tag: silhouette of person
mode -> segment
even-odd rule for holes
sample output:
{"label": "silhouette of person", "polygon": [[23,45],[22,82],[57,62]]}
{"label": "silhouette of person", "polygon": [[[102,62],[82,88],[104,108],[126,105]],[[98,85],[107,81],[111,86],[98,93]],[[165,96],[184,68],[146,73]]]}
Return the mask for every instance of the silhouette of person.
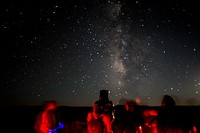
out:
{"label": "silhouette of person", "polygon": [[[43,109],[36,117],[34,128],[35,132],[38,133],[51,133],[55,132],[56,133],[57,131],[56,129],[54,132],[54,128],[55,130],[59,125],[59,115],[57,109],[57,102],[55,101],[46,101],[44,105],[44,108]],[[59,127],[61,128],[65,125],[63,125]]]}
{"label": "silhouette of person", "polygon": [[100,108],[99,113],[103,113],[103,114],[111,116],[110,117],[112,121],[113,117],[113,102],[109,100],[108,95],[109,91],[107,90],[100,90],[100,93],[99,100],[95,102],[98,104]]}
{"label": "silhouette of person", "polygon": [[125,106],[125,110],[122,115],[118,116],[117,115],[114,121],[113,120],[112,126],[114,133],[142,133],[143,131],[142,126],[143,128],[144,122],[144,120],[141,112],[137,109],[136,110],[137,106],[136,108],[136,102],[132,100],[126,102],[124,108]]}
{"label": "silhouette of person", "polygon": [[161,103],[161,109],[158,113],[157,120],[157,129],[158,133],[183,133],[184,131],[182,126],[181,125],[180,116],[176,108],[176,104],[174,99],[170,96],[168,95],[164,95],[162,100]]}
{"label": "silhouette of person", "polygon": [[89,112],[87,116],[87,133],[112,133],[111,126],[111,119],[109,115],[107,114],[102,113],[100,112],[100,108],[98,103],[97,101],[93,104],[93,108],[92,112]]}

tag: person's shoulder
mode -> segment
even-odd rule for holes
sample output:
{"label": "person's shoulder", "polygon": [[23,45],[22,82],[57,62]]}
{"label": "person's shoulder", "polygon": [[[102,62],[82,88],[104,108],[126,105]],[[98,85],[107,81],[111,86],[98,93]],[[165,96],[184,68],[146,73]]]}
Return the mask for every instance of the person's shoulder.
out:
{"label": "person's shoulder", "polygon": [[87,115],[87,117],[91,117],[89,118],[93,117],[93,113],[91,112],[90,111]]}
{"label": "person's shoulder", "polygon": [[87,121],[90,121],[92,118],[93,117],[92,112],[89,112],[87,115]]}
{"label": "person's shoulder", "polygon": [[93,112],[88,112],[88,115],[92,115]]}

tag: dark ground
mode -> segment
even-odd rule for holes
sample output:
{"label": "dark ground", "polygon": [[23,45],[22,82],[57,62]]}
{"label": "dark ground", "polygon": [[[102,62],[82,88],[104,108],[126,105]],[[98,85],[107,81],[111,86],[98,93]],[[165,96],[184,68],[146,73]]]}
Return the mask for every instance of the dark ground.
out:
{"label": "dark ground", "polygon": [[[1,125],[1,130],[2,130],[6,133],[12,133],[16,132],[25,133],[34,133],[34,129],[33,128],[36,116],[42,109],[44,107],[40,106],[1,106],[0,113],[1,115],[0,120],[2,121],[0,125]],[[86,122],[87,113],[92,110],[92,107],[74,107],[63,106],[59,107],[59,111],[60,111],[63,123],[70,123],[76,120],[77,120],[84,123]],[[189,124],[194,124],[199,123],[200,117],[200,106],[177,106],[178,111],[179,110],[182,121],[184,121]],[[159,111],[160,107],[154,107],[142,106],[140,107],[141,111],[150,110],[155,110]],[[116,109],[121,110],[123,110],[123,106],[116,106]]]}

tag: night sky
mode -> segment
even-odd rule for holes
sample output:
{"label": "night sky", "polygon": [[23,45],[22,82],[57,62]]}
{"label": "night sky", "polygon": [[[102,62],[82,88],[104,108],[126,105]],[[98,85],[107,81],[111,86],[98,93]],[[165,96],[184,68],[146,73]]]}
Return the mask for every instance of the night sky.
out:
{"label": "night sky", "polygon": [[109,100],[113,101],[114,105],[123,104],[124,99],[131,99],[136,100],[139,104],[154,106],[160,105],[162,96],[166,94],[172,95],[175,99],[178,105],[200,105],[200,14],[198,2],[183,0],[164,1],[152,0],[122,0],[120,1],[110,0],[25,0],[8,0],[1,4],[0,11],[1,56],[1,77],[0,104],[7,105],[39,105],[46,100],[56,100],[60,105],[71,106],[91,106],[95,100],[99,100],[100,90],[104,89],[109,90]]}

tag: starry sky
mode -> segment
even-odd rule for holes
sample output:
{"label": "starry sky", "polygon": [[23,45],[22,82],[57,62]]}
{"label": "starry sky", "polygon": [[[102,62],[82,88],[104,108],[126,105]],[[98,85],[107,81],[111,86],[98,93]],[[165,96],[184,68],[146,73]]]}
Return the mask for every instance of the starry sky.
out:
{"label": "starry sky", "polygon": [[160,105],[162,96],[166,94],[172,95],[175,98],[177,105],[199,105],[200,100],[200,21],[199,4],[193,1],[181,0],[165,1],[151,0],[55,0],[8,0],[1,5],[0,12],[1,19],[0,23],[1,45],[1,77],[0,104],[7,105],[38,105],[45,100],[57,100],[60,105],[73,106],[91,106],[95,100],[99,100],[100,90],[104,89],[109,90],[109,100],[113,101],[114,105],[121,104],[127,99],[133,99],[142,105],[156,106]]}

